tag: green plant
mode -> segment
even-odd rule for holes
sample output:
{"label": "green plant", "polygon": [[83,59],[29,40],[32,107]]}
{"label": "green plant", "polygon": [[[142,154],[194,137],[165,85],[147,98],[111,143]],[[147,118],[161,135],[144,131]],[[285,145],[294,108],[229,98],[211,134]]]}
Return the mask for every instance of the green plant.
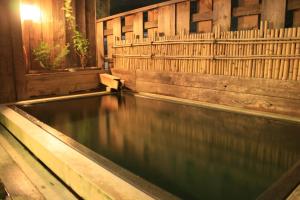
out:
{"label": "green plant", "polygon": [[39,62],[41,66],[42,67],[46,69],[50,69],[52,68],[50,59],[51,57],[51,50],[46,42],[41,42],[37,48],[33,49],[33,54],[35,58],[35,60]]}
{"label": "green plant", "polygon": [[80,58],[80,62],[82,67],[85,67],[87,63],[88,51],[89,45],[89,41],[85,38],[83,36],[79,31],[75,30],[74,33],[73,39],[73,43],[75,51],[79,57]]}
{"label": "green plant", "polygon": [[83,35],[83,34],[76,29],[75,18],[73,15],[72,0],[64,0],[64,6],[63,10],[65,11],[65,16],[66,20],[68,23],[68,28],[73,31],[73,35],[72,40],[73,44],[73,48],[77,55],[79,56],[81,65],[83,67],[85,67],[87,63],[88,54],[89,50],[89,42]]}
{"label": "green plant", "polygon": [[75,17],[73,15],[72,0],[64,0],[64,5],[63,9],[65,14],[65,18],[68,24],[68,28],[74,30],[75,28]]}
{"label": "green plant", "polygon": [[60,66],[61,66],[61,65],[65,58],[69,53],[70,52],[69,49],[69,44],[67,44],[62,47],[59,46],[61,45],[58,45],[54,48],[56,49],[58,53],[54,58],[53,63],[53,67],[56,68]]}
{"label": "green plant", "polygon": [[[33,49],[33,54],[35,58],[35,60],[39,62],[41,67],[42,67],[49,70],[61,66],[62,63],[65,57],[68,55],[69,51],[68,46],[69,48],[69,44],[65,45],[62,48],[60,45],[56,45],[54,48],[50,48],[48,44],[42,41],[37,48]],[[54,53],[57,52],[59,53]]]}

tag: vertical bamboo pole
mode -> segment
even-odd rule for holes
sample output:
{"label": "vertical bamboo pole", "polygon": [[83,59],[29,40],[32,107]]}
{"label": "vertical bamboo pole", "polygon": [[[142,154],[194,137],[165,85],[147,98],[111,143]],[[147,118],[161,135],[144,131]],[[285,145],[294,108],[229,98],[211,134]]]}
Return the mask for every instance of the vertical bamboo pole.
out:
{"label": "vertical bamboo pole", "polygon": [[[283,77],[282,79],[285,80],[287,80],[289,75],[289,59],[285,59],[284,62]],[[285,53],[284,55],[290,55],[291,48],[291,44],[289,42],[286,46]],[[290,38],[292,35],[292,29],[290,28],[285,30],[289,33],[287,33],[287,37]]]}
{"label": "vertical bamboo pole", "polygon": [[[297,71],[298,74],[297,75],[297,77],[293,77],[293,80],[300,80],[300,62],[299,58],[298,58],[294,60],[294,70],[295,68],[299,69],[294,71]],[[299,41],[296,45],[295,52],[295,53],[298,57],[300,53],[300,46]],[[297,38],[300,38],[300,27],[298,27],[297,30]],[[295,73],[296,75],[296,72],[294,72]]]}
{"label": "vertical bamboo pole", "polygon": [[[295,70],[294,65],[295,60],[294,59],[290,59],[290,67],[289,80],[295,80],[292,78],[296,76],[293,74],[297,74],[297,67]],[[297,44],[293,43],[291,45],[291,54],[289,55],[293,56],[295,55],[296,49],[296,45]],[[297,30],[296,28],[292,28],[292,38],[295,38],[297,35]]]}

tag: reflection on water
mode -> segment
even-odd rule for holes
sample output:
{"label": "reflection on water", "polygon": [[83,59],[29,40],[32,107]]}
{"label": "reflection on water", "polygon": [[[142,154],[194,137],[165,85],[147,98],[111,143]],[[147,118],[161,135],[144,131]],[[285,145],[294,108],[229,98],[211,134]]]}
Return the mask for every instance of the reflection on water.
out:
{"label": "reflection on water", "polygon": [[125,168],[153,183],[176,195],[185,199],[254,199],[275,181],[299,159],[300,151],[300,125],[256,117],[189,106],[137,97],[124,93],[121,97],[112,95],[40,104],[22,108],[39,119],[69,136],[77,141]]}

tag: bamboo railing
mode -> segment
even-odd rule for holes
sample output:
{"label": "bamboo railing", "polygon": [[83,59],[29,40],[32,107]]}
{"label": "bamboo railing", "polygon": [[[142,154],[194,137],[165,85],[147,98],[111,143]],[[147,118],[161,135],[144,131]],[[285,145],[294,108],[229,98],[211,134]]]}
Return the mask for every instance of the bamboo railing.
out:
{"label": "bamboo railing", "polygon": [[115,39],[113,57],[114,67],[129,70],[138,70],[194,73],[231,76],[261,78],[300,81],[300,28],[292,28],[268,29],[268,22],[261,22],[261,28],[256,30],[235,31],[221,32],[219,27],[212,33],[200,33],[182,34],[171,36],[167,36],[148,38],[128,40],[123,40]]}

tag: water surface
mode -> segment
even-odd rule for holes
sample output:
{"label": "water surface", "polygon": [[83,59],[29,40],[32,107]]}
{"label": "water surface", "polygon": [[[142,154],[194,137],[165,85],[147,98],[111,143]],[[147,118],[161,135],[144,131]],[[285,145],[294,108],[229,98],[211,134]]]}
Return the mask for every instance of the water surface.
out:
{"label": "water surface", "polygon": [[254,199],[266,189],[299,160],[300,150],[300,125],[281,121],[210,109],[196,107],[133,96],[126,93],[122,95],[111,95],[37,104],[21,108],[43,122],[64,133],[85,146],[154,184],[184,199]]}

